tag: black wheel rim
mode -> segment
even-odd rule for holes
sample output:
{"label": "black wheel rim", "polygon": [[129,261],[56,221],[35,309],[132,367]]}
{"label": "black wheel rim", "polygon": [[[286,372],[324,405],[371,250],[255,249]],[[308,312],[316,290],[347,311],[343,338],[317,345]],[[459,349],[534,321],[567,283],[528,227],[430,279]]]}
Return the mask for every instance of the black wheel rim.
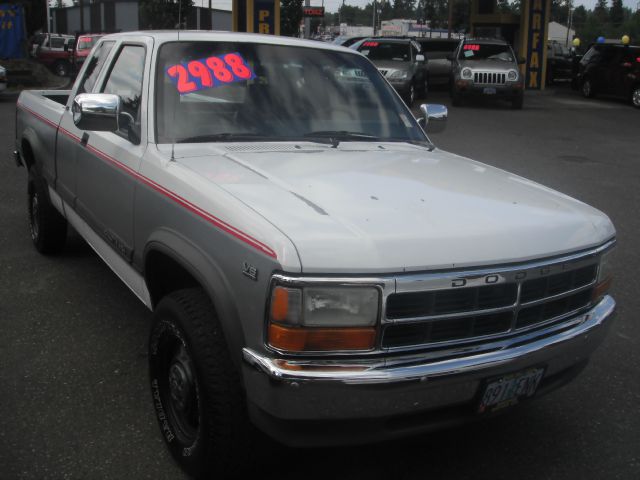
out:
{"label": "black wheel rim", "polygon": [[165,406],[168,419],[180,443],[186,446],[193,445],[197,439],[200,421],[199,391],[195,368],[187,347],[184,341],[180,336],[166,332],[158,346],[158,378],[162,402]]}
{"label": "black wheel rim", "polygon": [[40,227],[39,226],[39,201],[37,193],[34,193],[30,199],[30,228],[31,236],[33,241],[37,241],[39,234]]}

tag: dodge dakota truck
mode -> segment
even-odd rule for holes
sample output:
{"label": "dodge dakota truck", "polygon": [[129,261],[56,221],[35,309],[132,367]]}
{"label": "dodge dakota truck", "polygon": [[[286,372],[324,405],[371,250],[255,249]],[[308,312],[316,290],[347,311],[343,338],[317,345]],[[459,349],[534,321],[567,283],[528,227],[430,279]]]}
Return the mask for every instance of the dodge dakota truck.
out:
{"label": "dodge dakota truck", "polygon": [[444,125],[445,107],[421,105],[422,116],[417,120],[373,64],[358,52],[327,44],[261,35],[183,31],[123,33],[100,38],[70,91],[24,91],[17,103],[16,162],[25,167],[31,239],[39,252],[50,255],[63,250],[68,226],[73,227],[153,313],[149,339],[149,379],[152,403],[164,439],[173,457],[191,475],[229,474],[244,466],[262,433],[291,446],[341,445],[385,440],[488,417],[566,384],[579,373],[603,338],[614,316],[615,302],[607,292],[612,280],[611,255],[616,231],[607,216],[590,206],[524,178],[436,148],[424,131]]}

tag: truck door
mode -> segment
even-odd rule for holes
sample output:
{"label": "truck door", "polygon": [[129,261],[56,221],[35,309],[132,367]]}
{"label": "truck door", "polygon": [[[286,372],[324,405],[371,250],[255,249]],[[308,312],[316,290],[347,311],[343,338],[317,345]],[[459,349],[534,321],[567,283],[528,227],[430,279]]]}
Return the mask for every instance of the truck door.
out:
{"label": "truck door", "polygon": [[136,185],[136,173],[146,146],[146,102],[148,78],[144,73],[150,61],[151,43],[123,42],[116,46],[107,70],[99,79],[99,84],[92,92],[115,94],[120,96],[122,104],[119,131],[112,132],[77,131],[80,139],[77,149],[77,162],[76,211],[85,222],[127,261],[131,261],[133,253],[133,208]]}
{"label": "truck door", "polygon": [[[56,189],[66,203],[75,209],[75,204],[77,189],[76,185],[77,175],[77,162],[78,146],[83,132],[76,128],[73,122],[70,108],[74,98],[70,98],[62,118],[57,139],[56,162]],[[83,72],[75,94],[86,93],[91,93],[96,85],[100,73],[116,41],[104,41],[98,45],[91,59]]]}

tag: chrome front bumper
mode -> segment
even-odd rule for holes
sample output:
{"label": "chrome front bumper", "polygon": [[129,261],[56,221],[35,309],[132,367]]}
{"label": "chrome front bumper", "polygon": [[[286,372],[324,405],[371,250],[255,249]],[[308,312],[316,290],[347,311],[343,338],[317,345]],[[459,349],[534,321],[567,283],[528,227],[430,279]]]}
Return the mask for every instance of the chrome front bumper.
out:
{"label": "chrome front bumper", "polygon": [[[265,356],[245,347],[243,373],[250,409],[257,424],[282,441],[295,444],[319,444],[336,443],[331,441],[296,441],[277,431],[276,424],[281,421],[302,421],[371,420],[423,413],[467,405],[471,414],[481,385],[486,379],[537,366],[545,367],[545,375],[540,390],[543,394],[564,383],[554,381],[573,368],[585,364],[591,354],[603,340],[614,315],[616,304],[612,297],[606,296],[594,308],[568,321],[570,328],[550,333],[540,329],[539,336],[524,340],[517,336],[497,350],[426,362],[415,355],[408,357],[391,357],[372,359],[364,361],[288,360]],[[383,439],[387,436],[382,430],[367,440]],[[343,438],[338,443],[351,443]]]}

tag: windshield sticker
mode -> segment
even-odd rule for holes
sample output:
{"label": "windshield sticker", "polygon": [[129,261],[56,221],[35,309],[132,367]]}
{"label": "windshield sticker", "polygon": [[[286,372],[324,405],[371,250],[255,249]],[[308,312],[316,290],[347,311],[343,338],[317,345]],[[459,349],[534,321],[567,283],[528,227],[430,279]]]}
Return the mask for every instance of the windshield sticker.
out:
{"label": "windshield sticker", "polygon": [[464,52],[464,56],[467,58],[474,56],[474,52],[471,50],[465,50]]}
{"label": "windshield sticker", "polygon": [[480,45],[478,44],[466,44],[463,46],[463,50],[467,50],[478,51],[480,50]]}
{"label": "windshield sticker", "polygon": [[214,88],[226,85],[231,83],[244,81],[256,78],[256,75],[244,59],[238,52],[220,55],[173,65],[167,68],[166,73],[176,86],[178,92],[182,95],[208,88]]}

